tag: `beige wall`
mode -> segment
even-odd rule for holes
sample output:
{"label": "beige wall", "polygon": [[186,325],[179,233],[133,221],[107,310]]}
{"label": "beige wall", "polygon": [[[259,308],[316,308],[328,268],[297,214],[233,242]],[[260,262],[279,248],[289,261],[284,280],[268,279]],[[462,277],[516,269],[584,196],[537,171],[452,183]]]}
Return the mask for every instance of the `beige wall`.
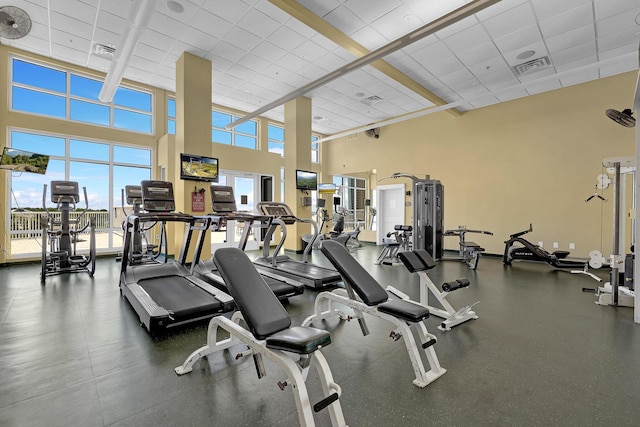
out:
{"label": "beige wall", "polygon": [[[542,240],[548,249],[557,241],[562,249],[568,249],[569,243],[575,243],[574,256],[587,256],[592,249],[601,249],[605,256],[611,252],[612,188],[605,190],[606,203],[583,201],[593,193],[597,175],[602,173],[601,160],[606,157],[635,155],[635,130],[619,126],[604,116],[606,108],[626,109],[632,100],[636,73],[629,73],[467,112],[461,118],[442,112],[381,128],[380,139],[370,139],[359,133],[356,139],[343,138],[323,143],[324,166],[327,173],[348,175],[355,172],[377,170],[377,178],[388,176],[395,172],[406,172],[421,177],[427,174],[441,181],[445,188],[444,220],[447,230],[464,224],[470,228],[491,230],[495,236],[469,236],[473,240],[482,244],[489,253],[502,253],[505,241],[511,233],[525,229],[532,222],[535,231],[528,235],[534,243]],[[407,189],[411,188],[408,180],[386,180],[379,184],[405,183]],[[456,240],[445,239],[446,248],[457,248]],[[411,224],[411,207],[406,207],[406,221]]]}

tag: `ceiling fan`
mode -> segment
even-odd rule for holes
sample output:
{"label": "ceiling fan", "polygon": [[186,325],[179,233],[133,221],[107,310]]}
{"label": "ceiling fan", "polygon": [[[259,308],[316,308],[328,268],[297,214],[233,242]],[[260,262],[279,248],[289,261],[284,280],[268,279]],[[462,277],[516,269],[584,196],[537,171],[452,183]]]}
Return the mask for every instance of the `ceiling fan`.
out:
{"label": "ceiling fan", "polygon": [[8,39],[18,39],[27,35],[31,29],[32,23],[31,19],[27,13],[23,9],[13,6],[0,6],[0,37]]}
{"label": "ceiling fan", "polygon": [[628,127],[635,127],[636,121],[631,110],[627,108],[621,112],[617,110],[613,109],[606,109],[606,116],[623,126]]}

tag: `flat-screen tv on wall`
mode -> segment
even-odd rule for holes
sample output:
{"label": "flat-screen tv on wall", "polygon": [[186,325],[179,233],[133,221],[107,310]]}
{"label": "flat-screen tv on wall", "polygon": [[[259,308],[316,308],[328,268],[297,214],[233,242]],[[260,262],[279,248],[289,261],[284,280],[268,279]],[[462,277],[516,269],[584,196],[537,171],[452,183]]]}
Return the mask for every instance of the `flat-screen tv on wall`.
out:
{"label": "flat-screen tv on wall", "polygon": [[19,172],[27,172],[41,174],[45,174],[49,163],[50,156],[6,147],[4,147],[0,161],[0,169],[4,169]]}
{"label": "flat-screen tv on wall", "polygon": [[318,180],[317,173],[315,172],[300,170],[296,170],[296,188],[300,190],[317,190]]}
{"label": "flat-screen tv on wall", "polygon": [[219,174],[219,170],[218,159],[209,157],[182,153],[180,156],[180,175],[181,179],[211,182],[218,182]]}

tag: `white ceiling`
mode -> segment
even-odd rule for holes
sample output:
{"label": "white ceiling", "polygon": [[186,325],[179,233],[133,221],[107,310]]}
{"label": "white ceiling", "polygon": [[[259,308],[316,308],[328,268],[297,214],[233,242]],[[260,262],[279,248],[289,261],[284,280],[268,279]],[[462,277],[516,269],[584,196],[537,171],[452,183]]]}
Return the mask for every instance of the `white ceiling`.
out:
{"label": "white ceiling", "polygon": [[[460,112],[638,69],[638,46],[640,30],[640,0],[503,0],[498,3],[384,58],[389,63],[448,103],[456,102]],[[184,51],[212,60],[213,82],[212,101],[217,104],[251,112],[356,59],[353,54],[289,15],[266,0],[174,0],[184,7],[183,13],[174,13],[167,6],[167,0],[157,0],[155,10],[126,70],[124,78],[173,91],[175,87],[175,63]],[[33,21],[31,33],[18,40],[0,39],[3,44],[100,71],[108,70],[111,58],[93,54],[93,42],[120,47],[133,0],[0,0],[0,6],[11,5],[25,9]],[[365,66],[312,91],[313,131],[332,134],[435,105],[371,66]],[[464,0],[297,0],[300,4],[369,50],[374,50],[462,4]],[[546,56],[550,59],[526,67],[527,73],[517,76],[511,67]],[[284,120],[281,106],[262,115],[280,121]],[[522,60],[522,52],[533,51],[532,56]],[[370,96],[378,96],[381,100],[365,103]]]}

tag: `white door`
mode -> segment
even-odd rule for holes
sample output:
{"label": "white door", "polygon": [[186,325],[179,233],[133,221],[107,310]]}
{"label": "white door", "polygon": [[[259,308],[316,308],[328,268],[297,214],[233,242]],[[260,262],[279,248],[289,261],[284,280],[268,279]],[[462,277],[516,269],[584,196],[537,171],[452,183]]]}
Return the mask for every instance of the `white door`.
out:
{"label": "white door", "polygon": [[391,185],[386,185],[378,186],[376,192],[378,204],[378,225],[376,235],[376,240],[378,245],[382,245],[384,239],[389,232],[394,232],[394,225],[400,225],[405,223],[405,214],[404,197],[405,191],[404,184],[395,184]]}

